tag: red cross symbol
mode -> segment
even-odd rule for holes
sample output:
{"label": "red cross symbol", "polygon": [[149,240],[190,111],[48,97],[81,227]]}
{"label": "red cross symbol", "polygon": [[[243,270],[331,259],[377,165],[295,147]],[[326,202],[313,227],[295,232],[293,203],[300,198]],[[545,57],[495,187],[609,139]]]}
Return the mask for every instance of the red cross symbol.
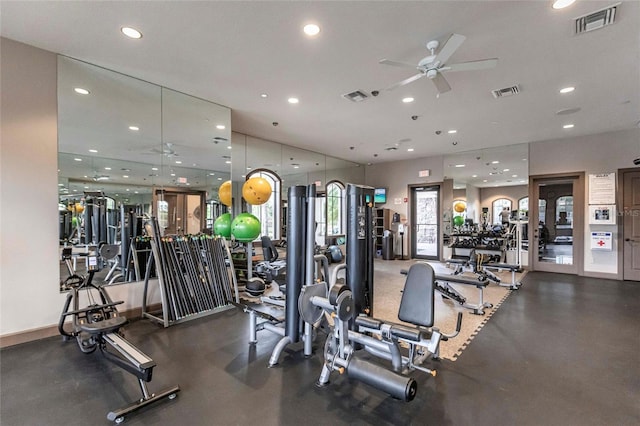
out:
{"label": "red cross symbol", "polygon": [[597,242],[598,245],[602,247],[604,244],[605,246],[605,242],[601,240]]}

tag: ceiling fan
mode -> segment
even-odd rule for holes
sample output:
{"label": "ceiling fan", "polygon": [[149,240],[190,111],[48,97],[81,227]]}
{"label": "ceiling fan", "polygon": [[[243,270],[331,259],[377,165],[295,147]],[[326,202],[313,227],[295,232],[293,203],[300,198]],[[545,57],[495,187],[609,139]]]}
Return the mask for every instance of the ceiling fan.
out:
{"label": "ceiling fan", "polygon": [[174,147],[174,144],[168,142],[163,145],[162,149],[156,148],[154,148],[150,149],[150,153],[159,154],[170,158],[173,157],[177,157],[180,155],[175,151]]}
{"label": "ceiling fan", "polygon": [[436,40],[429,41],[426,46],[432,54],[419,61],[418,65],[384,59],[378,62],[382,64],[406,68],[412,68],[417,69],[419,73],[392,85],[386,90],[392,90],[410,83],[426,76],[434,83],[439,94],[437,95],[450,91],[451,87],[442,73],[449,72],[477,70],[493,68],[497,65],[498,59],[494,58],[451,64],[447,64],[448,60],[464,41],[467,37],[457,34],[452,34],[447,40],[437,54],[435,52],[441,44]]}

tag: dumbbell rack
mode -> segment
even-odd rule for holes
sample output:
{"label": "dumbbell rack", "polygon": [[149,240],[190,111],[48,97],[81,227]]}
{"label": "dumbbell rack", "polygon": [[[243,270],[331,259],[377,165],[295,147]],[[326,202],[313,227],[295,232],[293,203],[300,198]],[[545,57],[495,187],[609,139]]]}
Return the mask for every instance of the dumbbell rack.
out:
{"label": "dumbbell rack", "polygon": [[[489,236],[478,233],[454,233],[450,235],[453,242],[448,246],[452,249],[452,259],[468,259],[470,250],[474,249],[478,252],[500,253],[501,259],[504,257],[504,241],[505,237],[501,236]],[[483,240],[495,241],[495,244],[482,244]]]}

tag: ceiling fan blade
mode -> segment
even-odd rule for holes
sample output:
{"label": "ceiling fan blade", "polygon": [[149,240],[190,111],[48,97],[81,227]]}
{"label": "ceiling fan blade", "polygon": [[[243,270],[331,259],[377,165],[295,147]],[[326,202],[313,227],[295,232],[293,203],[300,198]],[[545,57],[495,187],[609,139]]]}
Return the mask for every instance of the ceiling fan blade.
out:
{"label": "ceiling fan blade", "polygon": [[383,59],[378,62],[381,64],[389,65],[398,67],[409,68],[417,68],[416,64],[411,64],[402,62],[394,61],[386,59]]}
{"label": "ceiling fan blade", "polygon": [[498,62],[498,58],[492,58],[490,59],[464,62],[448,65],[438,70],[441,72],[445,71],[448,72],[467,71],[474,70],[478,70],[494,68]]}
{"label": "ceiling fan blade", "polygon": [[452,34],[447,40],[436,56],[433,62],[439,61],[445,64],[448,60],[453,54],[461,45],[465,41],[466,37],[462,35],[456,34]]}
{"label": "ceiling fan blade", "polygon": [[421,78],[426,74],[420,73],[417,74],[412,76],[406,79],[394,84],[393,85],[388,87],[386,90],[393,90],[397,88],[410,83],[417,80],[417,79]]}
{"label": "ceiling fan blade", "polygon": [[451,90],[451,88],[447,81],[442,74],[438,73],[431,81],[433,82],[436,87],[438,91],[438,94],[441,94],[447,92]]}

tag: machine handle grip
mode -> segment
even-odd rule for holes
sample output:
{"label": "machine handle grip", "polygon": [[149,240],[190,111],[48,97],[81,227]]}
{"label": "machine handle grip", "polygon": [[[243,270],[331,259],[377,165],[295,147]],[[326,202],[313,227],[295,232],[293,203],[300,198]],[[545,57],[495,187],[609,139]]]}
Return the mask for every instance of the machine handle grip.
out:
{"label": "machine handle grip", "polygon": [[459,332],[461,329],[462,319],[463,315],[462,312],[458,312],[457,322],[456,327],[456,332]]}

